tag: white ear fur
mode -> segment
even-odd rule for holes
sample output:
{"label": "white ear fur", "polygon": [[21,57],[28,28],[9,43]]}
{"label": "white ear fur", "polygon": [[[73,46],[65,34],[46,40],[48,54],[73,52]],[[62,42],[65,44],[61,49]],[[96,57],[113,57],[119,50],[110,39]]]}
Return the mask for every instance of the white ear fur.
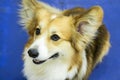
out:
{"label": "white ear fur", "polygon": [[101,7],[97,6],[91,8],[82,15],[78,16],[74,18],[75,24],[74,23],[75,27],[75,30],[76,28],[75,33],[74,35],[73,33],[73,39],[72,37],[73,45],[77,51],[81,50],[81,48],[85,48],[87,44],[88,44],[93,41],[93,40],[97,34],[98,28],[102,25],[103,15],[103,11]]}
{"label": "white ear fur", "polygon": [[22,24],[25,26],[25,22],[26,24],[28,20],[32,19],[35,15],[35,13],[38,13],[35,11],[39,11],[36,9],[40,9],[38,10],[42,9],[47,10],[47,11],[52,13],[59,14],[61,11],[55,8],[51,7],[51,6],[40,1],[34,0],[22,0],[22,4],[21,5],[22,9],[20,11],[20,17],[22,18],[20,22]]}
{"label": "white ear fur", "polygon": [[76,24],[76,27],[78,31],[86,40],[86,42],[90,42],[88,41],[92,39],[96,36],[96,33],[98,29],[102,23],[103,17],[103,12],[102,8],[98,6],[93,6],[95,7],[90,8],[86,13],[79,18]]}
{"label": "white ear fur", "polygon": [[26,25],[27,21],[31,20],[33,18],[35,10],[38,6],[38,2],[35,0],[22,0],[22,4],[21,5],[22,9],[21,9],[19,14],[20,14],[21,19],[20,23],[24,26]]}

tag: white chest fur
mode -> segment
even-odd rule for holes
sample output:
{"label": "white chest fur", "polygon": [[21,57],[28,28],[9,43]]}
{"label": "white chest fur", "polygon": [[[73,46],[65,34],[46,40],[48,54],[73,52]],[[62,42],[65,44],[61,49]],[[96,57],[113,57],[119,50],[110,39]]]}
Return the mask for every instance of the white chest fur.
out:
{"label": "white chest fur", "polygon": [[24,71],[23,69],[24,73],[25,77],[26,76],[28,80],[65,80],[67,78],[71,79],[76,73],[77,72],[77,68],[75,67],[70,71],[68,73],[68,64],[66,64],[58,60],[55,62],[51,60],[48,60],[50,61],[43,63],[45,64],[38,65],[34,64],[31,60],[30,58],[26,58],[26,60],[24,66]]}

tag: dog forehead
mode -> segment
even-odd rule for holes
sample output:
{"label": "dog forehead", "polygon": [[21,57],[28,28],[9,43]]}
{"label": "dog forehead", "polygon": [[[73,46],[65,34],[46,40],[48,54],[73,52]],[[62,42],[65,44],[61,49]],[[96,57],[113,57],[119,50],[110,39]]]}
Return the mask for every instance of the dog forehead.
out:
{"label": "dog forehead", "polygon": [[64,16],[60,16],[55,18],[53,18],[55,19],[51,21],[49,27],[52,28],[59,30],[67,30],[67,31],[71,30],[72,26],[72,22],[73,24],[72,19],[73,18]]}
{"label": "dog forehead", "polygon": [[73,25],[72,18],[64,16],[59,16],[61,17],[56,17],[55,19],[50,22],[49,29],[50,33],[57,33],[61,35],[63,37],[65,38],[63,39],[68,39],[71,35],[73,29]]}
{"label": "dog forehead", "polygon": [[45,32],[49,32],[49,34],[57,33],[62,35],[61,36],[68,38],[71,34],[73,27],[73,21],[72,17],[68,16],[70,17],[56,14],[45,13],[47,14],[43,14],[43,17],[39,16],[41,17],[37,17],[35,18],[40,18],[38,22],[39,27],[41,28],[42,34]]}

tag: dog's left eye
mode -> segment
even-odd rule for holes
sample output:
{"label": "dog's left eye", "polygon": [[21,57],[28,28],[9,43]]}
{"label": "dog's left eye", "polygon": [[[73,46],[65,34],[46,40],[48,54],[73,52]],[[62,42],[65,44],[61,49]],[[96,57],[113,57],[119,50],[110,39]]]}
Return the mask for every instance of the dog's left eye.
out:
{"label": "dog's left eye", "polygon": [[54,34],[51,36],[51,40],[56,41],[57,41],[61,38],[56,34]]}
{"label": "dog's left eye", "polygon": [[38,35],[40,34],[40,29],[38,28],[36,28],[36,33],[35,31],[36,35]]}

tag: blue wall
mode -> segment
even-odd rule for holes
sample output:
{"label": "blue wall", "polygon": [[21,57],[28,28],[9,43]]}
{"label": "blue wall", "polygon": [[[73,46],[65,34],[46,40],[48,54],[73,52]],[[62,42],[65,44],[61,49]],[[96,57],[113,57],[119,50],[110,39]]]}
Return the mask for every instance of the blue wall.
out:
{"label": "blue wall", "polygon": [[[21,57],[24,45],[27,40],[28,36],[26,33],[18,23],[19,19],[17,11],[18,11],[20,2],[22,0],[0,0],[0,80],[25,80],[22,74],[23,63]],[[120,40],[120,0],[42,0],[47,3],[48,3],[53,6],[56,6],[57,8],[64,9],[73,8],[71,7],[79,6],[87,8],[94,5],[99,5],[103,7],[105,13],[104,22],[110,32],[111,36],[111,42],[112,46],[110,50],[108,55],[104,58],[103,62],[96,67],[91,75],[89,80],[120,80]]]}

